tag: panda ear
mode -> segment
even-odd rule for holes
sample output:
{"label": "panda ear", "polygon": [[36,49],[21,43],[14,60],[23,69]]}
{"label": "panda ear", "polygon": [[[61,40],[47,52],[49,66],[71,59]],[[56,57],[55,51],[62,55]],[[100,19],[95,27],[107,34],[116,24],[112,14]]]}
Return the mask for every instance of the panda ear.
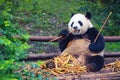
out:
{"label": "panda ear", "polygon": [[91,19],[91,13],[89,12],[87,12],[85,16],[86,18]]}
{"label": "panda ear", "polygon": [[72,18],[74,15],[74,13],[72,13],[71,16]]}

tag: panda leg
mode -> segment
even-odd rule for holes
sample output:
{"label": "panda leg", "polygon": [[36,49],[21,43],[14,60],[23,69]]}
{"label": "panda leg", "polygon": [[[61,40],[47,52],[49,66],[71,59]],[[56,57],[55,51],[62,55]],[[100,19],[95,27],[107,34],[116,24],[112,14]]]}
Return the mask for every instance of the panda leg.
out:
{"label": "panda leg", "polygon": [[102,56],[96,55],[98,56],[92,56],[88,57],[87,61],[88,60],[90,61],[88,61],[86,66],[87,66],[88,71],[93,72],[95,72],[101,70],[104,66],[104,58]]}

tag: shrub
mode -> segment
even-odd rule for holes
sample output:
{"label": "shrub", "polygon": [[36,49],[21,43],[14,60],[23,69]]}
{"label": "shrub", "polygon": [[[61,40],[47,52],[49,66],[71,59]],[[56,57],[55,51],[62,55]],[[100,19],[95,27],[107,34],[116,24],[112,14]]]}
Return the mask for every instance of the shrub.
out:
{"label": "shrub", "polygon": [[26,43],[27,39],[23,40],[22,41],[16,38],[13,38],[13,36],[18,35],[24,38],[28,37],[25,33],[21,33],[23,32],[18,28],[18,24],[16,23],[15,22],[12,14],[11,13],[11,7],[5,6],[5,4],[10,4],[12,3],[8,1],[6,2],[5,0],[1,0],[3,1],[0,1],[0,8],[2,8],[2,10],[0,12],[1,16],[0,17],[0,79],[5,80],[10,80],[10,79],[14,80],[15,79],[11,77],[15,74],[12,74],[12,70],[16,67],[13,68],[14,64],[14,62],[18,60],[26,57],[27,56],[27,52],[26,54],[28,47],[29,49],[29,45]]}

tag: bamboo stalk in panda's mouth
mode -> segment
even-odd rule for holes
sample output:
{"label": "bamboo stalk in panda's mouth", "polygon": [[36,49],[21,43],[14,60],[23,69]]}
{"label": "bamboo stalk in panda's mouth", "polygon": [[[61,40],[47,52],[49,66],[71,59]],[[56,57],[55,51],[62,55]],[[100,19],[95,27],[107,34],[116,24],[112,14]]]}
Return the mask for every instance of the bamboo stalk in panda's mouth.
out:
{"label": "bamboo stalk in panda's mouth", "polygon": [[63,36],[59,36],[55,38],[49,41],[51,42],[61,39]]}
{"label": "bamboo stalk in panda's mouth", "polygon": [[[51,42],[61,39],[63,36],[59,36],[55,38],[49,41]],[[75,30],[71,32],[69,32],[69,34],[73,32],[77,32],[75,31],[79,32],[81,31],[79,30]]]}

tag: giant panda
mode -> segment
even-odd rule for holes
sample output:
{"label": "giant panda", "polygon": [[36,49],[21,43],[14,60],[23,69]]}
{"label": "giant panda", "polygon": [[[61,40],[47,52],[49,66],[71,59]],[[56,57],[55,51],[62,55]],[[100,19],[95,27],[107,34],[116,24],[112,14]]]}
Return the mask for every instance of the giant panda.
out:
{"label": "giant panda", "polygon": [[[90,72],[94,72],[99,71],[104,67],[104,55],[103,57],[105,45],[105,41],[102,35],[100,34],[97,40],[96,41],[95,43],[94,41],[99,31],[94,27],[93,26],[92,22],[91,21],[91,14],[92,13],[88,12],[84,15],[84,14],[77,13],[79,14],[72,14],[71,18],[68,24],[68,29],[64,29],[60,31],[59,36],[63,36],[62,37],[59,41],[59,47],[62,53],[65,49],[66,49],[69,43],[70,42],[74,40],[80,39],[84,39],[82,38],[90,40],[90,43],[88,47],[89,51],[93,52],[89,54],[92,54],[90,55],[84,55],[86,61],[85,62],[85,66],[87,66],[87,68]],[[84,58],[82,61],[84,62]],[[80,56],[80,55],[81,54],[77,55]]]}

